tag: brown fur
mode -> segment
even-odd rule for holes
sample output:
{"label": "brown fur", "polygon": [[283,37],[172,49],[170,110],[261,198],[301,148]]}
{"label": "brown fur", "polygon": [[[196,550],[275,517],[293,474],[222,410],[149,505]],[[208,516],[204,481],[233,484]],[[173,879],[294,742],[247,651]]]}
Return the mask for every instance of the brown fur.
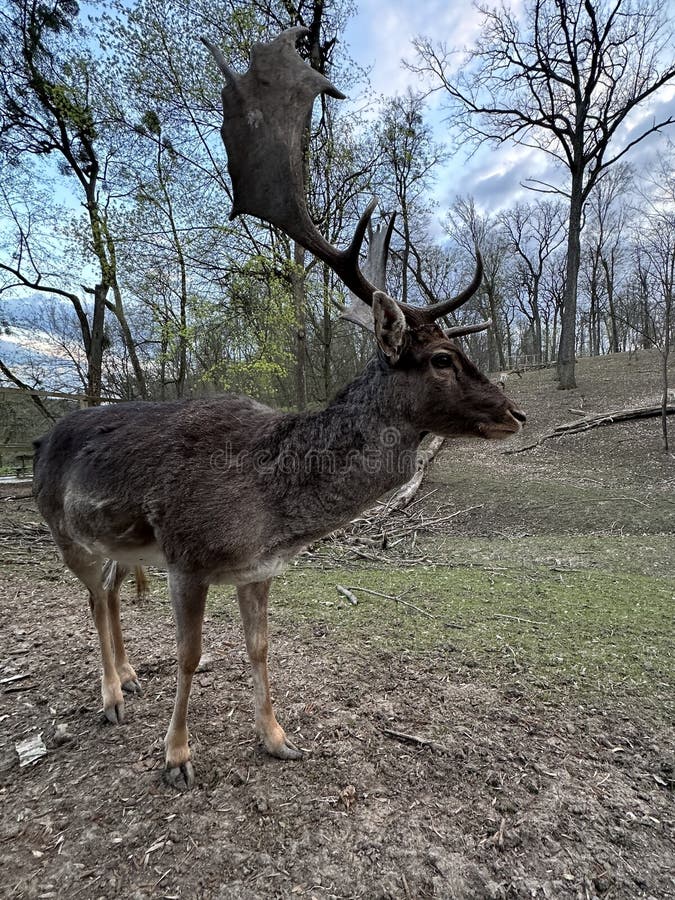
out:
{"label": "brown fur", "polygon": [[[424,433],[499,439],[519,430],[524,417],[502,391],[481,374],[461,350],[435,325],[401,326],[394,316],[384,316],[378,328],[381,350],[362,375],[344,389],[324,411],[308,414],[282,414],[244,397],[231,396],[171,403],[131,403],[78,411],[62,419],[37,447],[34,488],[37,501],[67,564],[87,587],[100,641],[103,665],[102,694],[106,717],[115,724],[125,717],[122,690],[139,691],[138,679],[126,656],[119,618],[119,591],[125,575],[134,567],[141,587],[140,565],[163,561],[169,572],[169,586],[177,629],[179,674],[175,708],[165,741],[168,779],[180,788],[193,784],[186,717],[192,675],[200,657],[203,610],[209,584],[223,581],[237,584],[247,646],[254,672],[256,728],[269,752],[286,759],[301,755],[285,736],[272,711],[267,673],[267,598],[272,577],[301,547],[349,521],[386,491],[406,481],[413,472],[417,447]],[[435,364],[442,352],[444,368]]]}
{"label": "brown fur", "polygon": [[124,719],[122,689],[137,690],[138,680],[126,657],[119,619],[119,589],[126,570],[150,562],[166,564],[177,635],[178,681],[173,714],[165,740],[167,779],[177,787],[190,787],[194,781],[187,727],[187,710],[192,678],[200,657],[204,608],[209,585],[217,581],[236,584],[254,683],[256,728],[269,753],[290,760],[302,755],[285,734],[273,713],[267,671],[267,603],[272,576],[305,545],[349,521],[386,491],[406,481],[414,471],[417,447],[425,433],[498,439],[518,431],[525,418],[499,388],[489,382],[434,322],[460,305],[480,286],[482,267],[479,253],[473,281],[461,294],[425,310],[399,304],[369,283],[358,267],[360,246],[375,203],[368,206],[348,250],[340,253],[319,235],[303,199],[302,137],[315,96],[324,91],[340,96],[327,80],[302,62],[293,49],[302,29],[291,29],[267,45],[254,45],[251,71],[240,77],[229,68],[219,49],[205,40],[225,78],[223,132],[234,190],[234,214],[247,211],[277,226],[332,267],[349,288],[373,309],[378,355],[356,380],[319,413],[283,415],[242,396],[159,404],[130,404],[79,411],[61,420],[36,450],[34,488],[37,501],[67,564],[88,589],[103,661],[102,696],[106,717],[113,723]]}

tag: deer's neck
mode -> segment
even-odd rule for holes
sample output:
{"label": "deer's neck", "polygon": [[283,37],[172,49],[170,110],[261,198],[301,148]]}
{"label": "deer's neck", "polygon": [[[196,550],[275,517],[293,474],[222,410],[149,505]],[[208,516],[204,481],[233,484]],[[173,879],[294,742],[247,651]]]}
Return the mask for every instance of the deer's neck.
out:
{"label": "deer's neck", "polygon": [[[362,445],[372,451],[386,445],[398,453],[406,454],[411,450],[415,451],[420,441],[420,434],[411,421],[411,411],[412,399],[406,389],[406,373],[395,372],[376,358],[371,360],[362,374],[343,389],[324,410],[313,415],[312,419],[327,436],[327,441],[334,442],[339,446],[346,440],[351,440],[357,448]],[[387,476],[383,467],[382,476]]]}
{"label": "deer's neck", "polygon": [[273,477],[279,487],[274,500],[285,521],[302,522],[308,541],[349,521],[388,490],[405,482],[414,472],[417,448],[422,435],[410,422],[409,396],[403,383],[405,375],[392,372],[374,359],[360,377],[350,384],[323,410],[316,413],[288,416],[278,421],[267,449],[275,458]]}

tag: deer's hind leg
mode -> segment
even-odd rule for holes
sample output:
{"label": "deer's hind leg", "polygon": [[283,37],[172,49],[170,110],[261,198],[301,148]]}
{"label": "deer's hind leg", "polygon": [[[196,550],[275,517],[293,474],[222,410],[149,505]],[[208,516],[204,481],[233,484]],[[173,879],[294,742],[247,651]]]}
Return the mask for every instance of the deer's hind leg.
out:
{"label": "deer's hind leg", "polygon": [[113,650],[107,594],[103,580],[103,563],[101,559],[81,546],[66,540],[62,541],[57,540],[64,562],[88,589],[90,607],[98,635],[103,669],[101,684],[101,692],[105,716],[113,724],[121,724],[124,720],[124,703],[120,677],[115,665],[115,658]]}
{"label": "deer's hind leg", "polygon": [[141,693],[141,687],[134,669],[129,662],[123,638],[120,615],[120,597],[121,585],[130,570],[119,563],[111,560],[104,568],[104,587],[107,593],[107,602],[115,665],[123,690],[130,693]]}
{"label": "deer's hind leg", "polygon": [[252,668],[255,703],[255,717],[256,731],[270,754],[283,759],[300,759],[304,754],[290,741],[276,719],[272,707],[267,664],[268,642],[268,626],[267,619],[268,599],[271,579],[237,587],[238,599],[248,654]]}
{"label": "deer's hind leg", "polygon": [[169,587],[176,628],[178,669],[176,694],[173,713],[165,739],[166,781],[173,787],[182,790],[191,788],[194,783],[194,773],[188,739],[187,714],[190,692],[194,673],[200,661],[202,649],[202,626],[208,585],[194,577],[169,570]]}

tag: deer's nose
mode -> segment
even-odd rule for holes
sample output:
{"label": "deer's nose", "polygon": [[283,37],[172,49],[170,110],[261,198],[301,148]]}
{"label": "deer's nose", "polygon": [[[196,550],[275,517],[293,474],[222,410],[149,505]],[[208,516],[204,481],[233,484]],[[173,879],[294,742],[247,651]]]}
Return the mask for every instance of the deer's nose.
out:
{"label": "deer's nose", "polygon": [[519,422],[523,425],[526,423],[526,417],[525,413],[519,410],[515,409],[511,409],[510,412],[513,417]]}

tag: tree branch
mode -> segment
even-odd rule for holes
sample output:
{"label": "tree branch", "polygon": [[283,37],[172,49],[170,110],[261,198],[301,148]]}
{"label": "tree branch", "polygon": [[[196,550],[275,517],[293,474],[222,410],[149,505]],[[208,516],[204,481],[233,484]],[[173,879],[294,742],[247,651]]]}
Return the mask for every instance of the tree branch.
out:
{"label": "tree branch", "polygon": [[29,385],[24,382],[9,369],[4,362],[0,358],[0,372],[10,381],[22,390],[26,391],[31,400],[42,415],[47,419],[53,422],[57,419],[47,408],[38,394]]}

